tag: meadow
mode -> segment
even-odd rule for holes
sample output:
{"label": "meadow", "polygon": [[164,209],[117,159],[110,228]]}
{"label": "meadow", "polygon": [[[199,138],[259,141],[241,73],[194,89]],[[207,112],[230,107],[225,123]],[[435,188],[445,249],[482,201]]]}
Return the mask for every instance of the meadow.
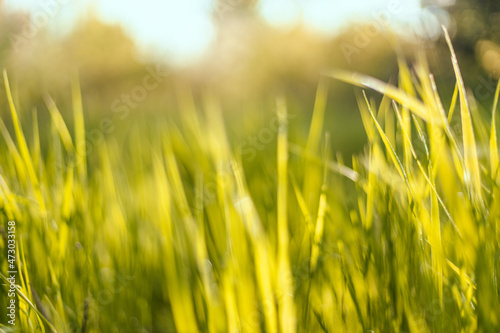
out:
{"label": "meadow", "polygon": [[[188,87],[178,88],[178,117],[159,112],[154,118],[136,117],[129,132],[90,138],[78,78],[73,79],[71,111],[58,109],[57,102],[47,95],[45,99],[51,122],[42,126],[35,111],[20,110],[6,70],[3,75],[8,110],[1,110],[0,172],[1,284],[0,332],[457,332],[498,332],[500,328],[500,178],[496,118],[500,85],[489,110],[483,110],[463,81],[454,51],[448,38],[456,78],[451,103],[444,105],[423,54],[411,65],[399,54],[396,86],[365,75],[338,70],[325,71],[318,86],[312,119],[306,126],[290,113],[286,95],[278,95],[263,126],[243,141],[234,139],[227,129],[233,127],[212,93],[195,100]],[[328,100],[325,85],[335,79],[354,85],[362,120],[368,141],[363,151],[348,161],[331,149],[331,135],[324,121]],[[15,221],[16,312],[15,327],[4,314],[10,300],[7,256],[9,221]],[[305,141],[297,133],[307,129]]]}

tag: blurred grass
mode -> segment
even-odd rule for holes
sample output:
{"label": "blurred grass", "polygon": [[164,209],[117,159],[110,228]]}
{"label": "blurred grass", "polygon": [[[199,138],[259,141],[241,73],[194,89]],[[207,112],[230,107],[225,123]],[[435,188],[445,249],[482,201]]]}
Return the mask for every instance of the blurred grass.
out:
{"label": "blurred grass", "polygon": [[[500,259],[500,181],[494,105],[492,118],[484,118],[464,86],[455,56],[452,60],[455,69],[457,92],[451,108],[443,104],[423,56],[410,70],[400,56],[398,87],[358,74],[337,70],[326,75],[386,94],[378,104],[369,92],[358,93],[359,108],[368,141],[363,152],[344,163],[342,154],[332,155],[332,145],[348,128],[340,117],[333,129],[324,122],[335,102],[327,98],[328,77],[321,78],[310,127],[294,110],[293,96],[279,97],[272,107],[274,114],[249,123],[256,128],[253,138],[235,135],[245,114],[225,115],[213,94],[207,93],[197,102],[187,87],[177,89],[178,115],[132,115],[126,128],[89,146],[83,144],[87,127],[77,78],[73,79],[73,125],[64,120],[69,112],[59,112],[56,100],[45,97],[52,121],[45,127],[39,127],[37,111],[30,114],[16,107],[6,72],[4,79],[11,116],[0,124],[3,139],[0,143],[0,220],[4,228],[8,220],[16,220],[18,247],[18,323],[14,330],[1,319],[0,331],[33,332],[198,332],[286,332],[389,331],[426,332],[473,331],[494,332],[500,330]],[[1,285],[0,304],[6,304],[6,284]],[[461,127],[451,127],[450,122],[459,119]],[[6,262],[2,258],[1,271],[6,272]]]}

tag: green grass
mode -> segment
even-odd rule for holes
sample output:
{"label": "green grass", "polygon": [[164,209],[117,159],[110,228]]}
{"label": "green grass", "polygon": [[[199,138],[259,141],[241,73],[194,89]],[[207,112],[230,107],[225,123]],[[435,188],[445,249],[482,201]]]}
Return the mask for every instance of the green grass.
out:
{"label": "green grass", "polygon": [[[400,58],[399,88],[362,75],[338,71],[328,72],[320,83],[307,141],[295,143],[288,133],[300,125],[287,116],[286,96],[277,98],[275,135],[269,144],[277,148],[260,152],[249,162],[233,138],[227,136],[223,115],[214,97],[207,95],[199,106],[186,88],[179,91],[180,122],[159,114],[154,121],[136,121],[123,140],[108,136],[99,145],[86,146],[82,103],[77,78],[73,85],[73,126],[68,126],[51,97],[45,97],[51,120],[50,129],[39,129],[36,111],[31,116],[16,110],[6,72],[4,78],[11,117],[2,111],[0,154],[0,222],[6,231],[8,220],[16,221],[18,279],[16,327],[8,325],[2,309],[0,332],[241,332],[431,332],[472,331],[495,332],[500,330],[500,175],[495,117],[499,92],[497,88],[491,119],[484,119],[466,90],[450,43],[457,84],[451,106],[444,106],[422,56],[411,69]],[[373,91],[356,91],[368,143],[363,153],[352,158],[352,169],[332,153],[328,130],[322,123],[327,102],[325,84],[330,76],[386,95],[379,106],[372,101]],[[0,305],[7,307],[6,260],[1,260]],[[1,244],[3,259],[7,250],[5,237]]]}

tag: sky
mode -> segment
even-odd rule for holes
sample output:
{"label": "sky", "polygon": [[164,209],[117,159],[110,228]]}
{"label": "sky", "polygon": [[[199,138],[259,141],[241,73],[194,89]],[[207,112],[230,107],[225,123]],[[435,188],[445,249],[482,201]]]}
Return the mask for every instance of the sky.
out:
{"label": "sky", "polygon": [[[56,30],[68,30],[67,26],[75,22],[79,16],[92,10],[105,22],[121,24],[125,30],[137,43],[142,49],[168,55],[176,62],[188,62],[203,53],[215,38],[216,32],[213,20],[214,12],[221,17],[238,5],[242,0],[119,0],[4,0],[4,8],[8,11],[21,9],[32,11],[32,20],[36,17],[40,17],[40,24]],[[425,32],[432,37],[438,37],[440,24],[449,24],[446,12],[435,7],[421,8],[420,0],[260,0],[257,7],[259,15],[271,25],[281,29],[287,29],[301,23],[321,34],[332,34],[347,23],[354,21],[380,21],[380,17],[386,17],[392,26],[400,24],[400,29],[410,30],[414,33],[421,34]],[[451,4],[454,0],[439,0],[444,4]],[[43,16],[50,18],[44,21]],[[420,31],[424,26],[426,31]]]}

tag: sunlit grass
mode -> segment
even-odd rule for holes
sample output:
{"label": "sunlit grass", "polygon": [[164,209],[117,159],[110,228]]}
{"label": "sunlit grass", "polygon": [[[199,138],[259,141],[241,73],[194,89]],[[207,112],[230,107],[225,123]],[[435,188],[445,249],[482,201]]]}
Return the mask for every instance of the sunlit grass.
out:
{"label": "sunlit grass", "polygon": [[[51,119],[51,130],[40,131],[36,112],[30,117],[15,107],[6,72],[4,78],[11,119],[2,111],[0,153],[0,218],[4,228],[10,219],[17,222],[18,304],[17,326],[6,325],[6,318],[1,318],[1,332],[79,332],[227,332],[368,332],[405,331],[409,332],[500,331],[500,250],[500,176],[495,115],[499,92],[497,88],[491,118],[483,119],[467,92],[450,42],[457,87],[450,108],[443,105],[423,57],[411,68],[399,57],[399,88],[363,75],[337,71],[327,72],[319,86],[307,142],[291,142],[288,130],[299,125],[288,120],[286,97],[278,97],[277,106],[276,154],[257,153],[257,168],[250,168],[225,128],[224,118],[214,97],[208,94],[201,105],[195,104],[188,89],[179,89],[180,123],[159,115],[155,124],[136,122],[124,142],[108,137],[89,154],[85,142],[85,119],[77,77],[72,85],[74,127],[68,125],[50,95],[45,98]],[[328,129],[323,126],[329,76],[386,94],[379,106],[372,100],[373,91],[357,91],[359,106],[368,140],[364,153],[353,157],[351,169],[330,152]],[[6,304],[6,284],[1,285],[0,304]],[[451,121],[460,121],[460,128],[450,126]],[[1,272],[8,271],[2,260]]]}

